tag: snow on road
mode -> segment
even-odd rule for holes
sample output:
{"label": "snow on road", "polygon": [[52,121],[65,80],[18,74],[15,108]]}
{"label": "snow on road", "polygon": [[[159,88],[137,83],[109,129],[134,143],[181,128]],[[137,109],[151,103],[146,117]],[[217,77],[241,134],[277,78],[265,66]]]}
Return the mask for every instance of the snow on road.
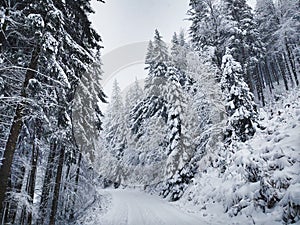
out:
{"label": "snow on road", "polygon": [[99,221],[94,224],[109,225],[198,225],[207,224],[201,217],[195,214],[188,214],[179,210],[166,201],[163,200],[158,197],[147,194],[140,191],[135,190],[117,189],[103,190],[103,194],[107,194],[111,195],[111,205],[108,209],[107,212],[100,217],[98,217]]}

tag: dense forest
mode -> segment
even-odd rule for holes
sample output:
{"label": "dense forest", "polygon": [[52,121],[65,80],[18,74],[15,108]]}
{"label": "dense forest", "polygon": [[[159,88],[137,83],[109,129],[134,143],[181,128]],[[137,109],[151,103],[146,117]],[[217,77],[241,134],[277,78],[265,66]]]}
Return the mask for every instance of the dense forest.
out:
{"label": "dense forest", "polygon": [[[244,215],[248,224],[263,224],[267,221],[276,221],[284,224],[295,223],[300,220],[300,148],[300,103],[299,81],[300,77],[300,0],[257,0],[256,8],[252,9],[245,0],[190,0],[187,16],[191,23],[188,36],[184,31],[175,32],[169,47],[158,30],[154,30],[154,37],[149,43],[145,59],[145,69],[148,74],[142,87],[137,79],[126,93],[122,92],[116,79],[109,104],[101,85],[101,37],[92,27],[89,16],[93,11],[89,0],[0,0],[0,186],[0,224],[78,224],[92,205],[100,199],[97,188],[139,188],[185,207],[198,206],[203,210],[212,206],[220,205],[224,214],[242,221]],[[103,113],[99,103],[107,103],[107,110]]]}
{"label": "dense forest", "polygon": [[[1,224],[52,224],[56,222],[60,224],[69,224],[74,222],[91,200],[90,196],[94,190],[92,179],[94,171],[90,164],[93,159],[92,153],[87,157],[88,151],[92,151],[91,144],[93,138],[99,134],[95,132],[92,136],[84,130],[86,122],[95,127],[95,131],[99,130],[101,126],[100,118],[102,114],[97,102],[106,101],[100,85],[101,75],[99,52],[101,48],[100,37],[91,26],[88,15],[93,12],[89,1],[16,0],[11,1],[1,0],[1,46],[0,107],[0,130],[1,159],[0,177],[1,181],[0,192],[0,200]],[[82,110],[86,110],[83,120],[76,120],[76,126],[72,124],[73,114],[78,114]],[[80,133],[86,143],[74,140],[74,129]],[[83,88],[90,90],[83,95],[77,94]],[[88,105],[83,108],[82,104]]]}

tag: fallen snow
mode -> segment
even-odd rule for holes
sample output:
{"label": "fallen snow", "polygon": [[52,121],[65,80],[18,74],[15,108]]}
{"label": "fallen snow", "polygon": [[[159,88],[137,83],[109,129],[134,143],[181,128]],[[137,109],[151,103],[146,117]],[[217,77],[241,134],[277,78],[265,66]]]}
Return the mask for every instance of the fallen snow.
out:
{"label": "fallen snow", "polygon": [[[230,224],[235,225],[250,225],[254,224],[273,225],[284,224],[283,219],[289,206],[300,206],[300,90],[293,90],[290,94],[284,96],[276,103],[260,112],[260,124],[267,129],[258,130],[252,139],[244,143],[237,143],[237,149],[232,153],[225,172],[220,172],[220,167],[216,166],[215,160],[220,158],[216,149],[210,149],[207,155],[202,158],[198,172],[180,200],[172,203],[163,200],[159,197],[147,194],[142,191],[123,189],[99,189],[99,195],[108,200],[101,204],[95,205],[78,224],[93,225],[142,225],[146,224],[153,225],[163,224],[168,225],[203,225],[207,224],[216,225]],[[277,198],[273,206],[265,206],[265,200],[258,196],[263,192],[264,184],[270,185],[265,193],[266,199],[276,194]],[[250,180],[246,177],[248,166],[259,169],[258,179]]]}
{"label": "fallen snow", "polygon": [[[253,138],[245,143],[239,143],[236,152],[232,153],[231,161],[223,175],[220,170],[211,166],[211,162],[219,157],[214,155],[216,150],[212,149],[201,161],[207,166],[201,165],[201,170],[195,177],[193,182],[188,188],[179,202],[176,202],[177,206],[182,208],[183,210],[195,212],[205,216],[209,224],[238,224],[245,225],[260,224],[269,225],[284,224],[283,219],[289,205],[300,206],[300,89],[295,89],[284,95],[275,103],[260,112],[261,124],[267,128],[264,130],[258,130]],[[272,207],[265,207],[265,213],[258,205],[265,203],[258,197],[263,189],[261,180],[267,181],[268,189],[266,193],[268,197],[276,196],[278,199]],[[250,182],[244,177],[248,165],[257,165],[258,170],[262,179],[257,181]]]}
{"label": "fallen snow", "polygon": [[94,224],[101,225],[191,225],[208,224],[201,216],[181,211],[170,203],[156,196],[151,195],[138,190],[124,189],[103,189],[98,192],[103,196],[109,196],[110,202],[107,207],[107,209],[99,213],[99,211],[91,212],[91,215],[87,215],[85,219],[81,221],[81,224],[90,225]]}

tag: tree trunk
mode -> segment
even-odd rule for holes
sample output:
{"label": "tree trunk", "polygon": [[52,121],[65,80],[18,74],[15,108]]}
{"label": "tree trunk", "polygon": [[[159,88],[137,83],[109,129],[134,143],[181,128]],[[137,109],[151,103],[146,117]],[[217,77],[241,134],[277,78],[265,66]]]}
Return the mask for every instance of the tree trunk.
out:
{"label": "tree trunk", "polygon": [[77,191],[78,191],[78,187],[80,174],[80,169],[81,165],[82,155],[83,154],[79,153],[78,166],[76,173],[75,183],[74,196],[71,209],[70,219],[72,220],[74,217],[74,211],[73,209],[75,204]]}
{"label": "tree trunk", "polygon": [[50,152],[48,156],[46,171],[43,184],[41,199],[39,209],[39,215],[38,224],[44,224],[44,220],[46,219],[47,215],[48,201],[49,201],[48,197],[50,196],[50,190],[51,182],[53,177],[53,173],[55,157],[57,148],[57,141],[59,141],[55,138],[54,137],[51,141],[50,146]]}
{"label": "tree trunk", "polygon": [[293,77],[290,69],[286,54],[284,51],[282,54],[282,58],[284,62],[285,67],[288,73],[290,81],[292,87],[294,87]]}
{"label": "tree trunk", "polygon": [[[13,120],[8,139],[4,152],[3,160],[2,161],[2,165],[0,169],[0,181],[1,179],[0,186],[0,215],[3,213],[5,198],[9,178],[11,174],[11,168],[16,147],[19,135],[21,131],[23,124],[23,108],[25,103],[22,99],[17,106],[15,115]],[[26,72],[25,79],[22,87],[21,94],[20,98],[26,98],[26,87],[28,86],[29,80],[33,78],[35,74],[37,68],[40,51],[40,47],[38,45],[33,52],[29,66]]]}
{"label": "tree trunk", "polygon": [[256,74],[257,79],[256,81],[257,91],[259,98],[259,99],[262,103],[263,106],[265,106],[265,100],[263,88],[264,84],[263,86],[263,80],[262,76],[263,76],[262,72],[260,68],[260,64],[258,64],[256,68],[256,71],[255,71],[257,75]]}
{"label": "tree trunk", "polygon": [[285,88],[288,92],[289,89],[287,79],[284,68],[283,63],[279,61],[277,57],[274,57],[276,62],[276,64],[278,68],[278,70],[279,70],[284,82]]}
{"label": "tree trunk", "polygon": [[271,71],[269,67],[267,59],[266,60],[265,58],[264,63],[266,74],[266,78],[269,88],[271,94],[274,88],[273,83],[273,82],[271,78]]}
{"label": "tree trunk", "polygon": [[64,162],[65,147],[63,146],[64,145],[60,146],[60,152],[58,166],[56,175],[56,179],[55,184],[53,197],[51,211],[49,224],[51,225],[55,225],[55,222],[58,205],[59,199],[60,188],[61,186],[62,174]]}
{"label": "tree trunk", "polygon": [[[40,123],[37,119],[35,126],[34,135],[33,146],[32,155],[31,168],[30,177],[28,181],[27,191],[30,198],[30,203],[33,204],[34,193],[35,189],[36,173],[37,169],[37,165],[39,154],[39,146],[37,142],[35,141],[40,139]],[[28,220],[27,224],[30,225],[32,224],[32,212],[28,212]],[[36,136],[37,134],[37,138]]]}
{"label": "tree trunk", "polygon": [[299,85],[299,81],[297,75],[295,63],[293,59],[292,54],[289,47],[287,43],[287,40],[285,40],[285,45],[287,53],[287,57],[291,67],[291,70],[293,74],[295,81],[295,82],[297,86]]}
{"label": "tree trunk", "polygon": [[[276,60],[274,56],[270,59],[272,60],[268,60],[270,67],[271,70],[274,78],[278,85],[280,85],[280,83],[278,73],[279,71],[276,70],[275,65]],[[272,62],[273,61],[275,62]]]}

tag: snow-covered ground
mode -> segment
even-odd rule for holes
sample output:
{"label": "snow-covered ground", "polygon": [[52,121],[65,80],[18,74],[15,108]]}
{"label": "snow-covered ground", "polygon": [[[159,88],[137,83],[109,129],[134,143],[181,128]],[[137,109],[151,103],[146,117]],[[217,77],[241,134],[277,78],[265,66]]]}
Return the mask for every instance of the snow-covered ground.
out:
{"label": "snow-covered ground", "polygon": [[189,225],[208,224],[198,215],[185,212],[177,208],[170,203],[156,196],[151,195],[138,190],[122,189],[107,189],[103,190],[99,189],[99,194],[111,200],[109,200],[105,210],[100,210],[95,207],[89,212],[85,218],[81,219],[81,224],[90,225]]}
{"label": "snow-covered ground", "polygon": [[[198,213],[209,219],[210,224],[234,224],[249,225],[256,224],[271,225],[287,223],[291,223],[298,220],[296,224],[300,224],[300,136],[300,92],[299,88],[278,97],[278,101],[260,111],[260,124],[267,128],[262,130],[258,129],[254,137],[245,143],[237,143],[237,147],[226,163],[227,170],[224,173],[210,165],[218,156],[213,150],[202,159],[200,170],[193,182],[186,191],[180,201],[176,203],[180,208]],[[286,218],[285,223],[282,218]]]}
{"label": "snow-covered ground", "polygon": [[199,170],[194,179],[179,201],[171,203],[156,196],[148,194],[140,190],[122,189],[99,189],[99,201],[92,206],[78,224],[93,225],[141,225],[145,224],[154,225],[203,225],[207,224],[214,225],[232,224],[237,225],[277,225],[284,224],[284,217],[287,223],[292,223],[294,219],[299,225],[300,207],[300,91],[299,89],[282,96],[274,103],[260,112],[260,123],[265,129],[258,129],[253,139],[243,143],[238,143],[236,148],[227,160],[225,172],[220,172],[220,166],[214,166],[212,162],[219,157],[216,150],[212,149],[200,162]]}

